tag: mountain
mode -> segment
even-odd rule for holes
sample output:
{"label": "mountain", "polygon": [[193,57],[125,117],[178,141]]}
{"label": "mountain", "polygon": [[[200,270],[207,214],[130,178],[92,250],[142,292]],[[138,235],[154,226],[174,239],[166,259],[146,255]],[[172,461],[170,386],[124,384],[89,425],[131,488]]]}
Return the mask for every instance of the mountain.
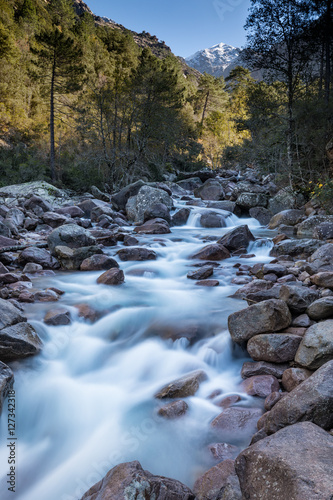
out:
{"label": "mountain", "polygon": [[202,73],[206,72],[215,76],[226,76],[230,73],[229,65],[234,66],[242,50],[224,43],[220,43],[210,48],[198,51],[193,55],[185,59],[186,63]]}

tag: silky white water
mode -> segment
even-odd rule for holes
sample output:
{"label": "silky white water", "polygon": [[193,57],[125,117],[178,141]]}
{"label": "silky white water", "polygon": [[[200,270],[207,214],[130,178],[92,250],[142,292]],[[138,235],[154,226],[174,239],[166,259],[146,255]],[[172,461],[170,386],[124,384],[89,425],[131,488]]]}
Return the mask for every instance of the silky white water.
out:
{"label": "silky white water", "polygon": [[[221,262],[211,278],[219,280],[220,286],[212,288],[200,287],[185,276],[194,268],[190,256],[214,237],[220,237],[232,228],[205,229],[188,225],[173,229],[170,235],[140,236],[140,242],[154,249],[158,255],[157,261],[135,262],[119,262],[125,274],[125,284],[118,287],[96,285],[96,279],[102,272],[60,273],[52,277],[38,279],[39,286],[44,287],[51,284],[66,292],[57,304],[34,304],[27,306],[27,314],[44,342],[44,348],[40,356],[14,363],[17,412],[17,435],[16,494],[7,491],[7,416],[5,410],[1,418],[1,499],[30,500],[78,500],[88,488],[98,481],[114,466],[124,461],[139,460],[144,468],[153,473],[175,478],[191,486],[198,475],[216,463],[208,454],[207,445],[218,441],[209,424],[222,410],[207,397],[218,388],[225,395],[239,393],[242,397],[241,406],[259,404],[240,391],[240,368],[247,354],[238,347],[233,347],[227,329],[228,314],[245,307],[246,302],[229,297],[240,287],[230,283],[236,272],[235,263],[268,262],[271,244],[265,238],[254,242],[248,250],[258,256],[243,260],[235,257]],[[195,396],[185,399],[190,408],[184,417],[170,421],[157,416],[157,410],[167,402],[154,399],[154,394],[166,384],[187,373],[199,368],[209,375]],[[42,322],[46,309],[64,304],[71,310],[73,321],[69,326],[47,327]],[[78,317],[75,304],[84,303],[104,313],[100,320],[92,324]],[[256,220],[237,219],[233,214],[230,218],[234,226],[250,222],[250,226],[255,235],[264,235]],[[246,438],[234,439],[233,444],[247,446]],[[184,331],[193,333],[189,340],[181,336]],[[179,339],[174,341],[170,338],[177,331]],[[107,249],[111,256],[119,247]]]}

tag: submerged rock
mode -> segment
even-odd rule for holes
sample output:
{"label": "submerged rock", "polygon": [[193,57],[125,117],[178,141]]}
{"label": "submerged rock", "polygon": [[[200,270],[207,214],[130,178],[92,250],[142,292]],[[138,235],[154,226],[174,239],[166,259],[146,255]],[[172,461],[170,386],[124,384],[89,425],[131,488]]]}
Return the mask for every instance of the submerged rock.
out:
{"label": "submerged rock", "polygon": [[181,398],[191,396],[193,396],[198,390],[201,382],[207,379],[207,376],[205,372],[201,370],[198,370],[191,373],[187,374],[163,387],[154,397],[158,399],[171,398]]}
{"label": "submerged rock", "polygon": [[8,326],[0,331],[0,360],[6,362],[24,358],[37,354],[40,352],[42,345],[41,341],[33,327],[29,324],[25,322],[21,322],[12,326]]}

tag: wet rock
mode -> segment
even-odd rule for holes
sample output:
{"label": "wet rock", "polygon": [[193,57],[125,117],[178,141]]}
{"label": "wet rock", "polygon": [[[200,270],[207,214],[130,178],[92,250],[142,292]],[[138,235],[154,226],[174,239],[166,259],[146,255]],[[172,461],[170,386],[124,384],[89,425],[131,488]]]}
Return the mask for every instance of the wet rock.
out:
{"label": "wet rock", "polygon": [[44,318],[44,323],[48,325],[56,326],[63,325],[67,325],[71,323],[71,320],[70,311],[64,308],[59,308],[57,309],[52,309],[48,311]]}
{"label": "wet rock", "polygon": [[159,218],[149,220],[140,226],[135,227],[134,231],[137,233],[142,234],[140,233],[147,234],[166,234],[171,233],[171,231],[167,222],[163,219]]}
{"label": "wet rock", "polygon": [[107,270],[111,268],[118,268],[119,266],[116,260],[106,255],[102,254],[96,254],[83,260],[80,266],[80,271],[90,271]]}
{"label": "wet rock", "polygon": [[226,409],[213,420],[211,424],[213,428],[225,435],[228,440],[238,440],[245,439],[256,432],[257,421],[262,416],[262,410],[255,408],[251,408],[231,407]]}
{"label": "wet rock", "polygon": [[201,280],[195,283],[197,286],[210,287],[214,287],[219,286],[219,281],[217,280]]}
{"label": "wet rock", "polygon": [[[55,209],[55,212],[62,215],[65,215],[71,218],[75,218],[77,217],[81,218],[85,216],[86,215],[84,211],[78,206],[70,205],[71,206],[66,206],[59,208]],[[91,202],[91,200],[87,200],[85,201]],[[90,209],[89,214],[90,215],[91,214],[91,210]],[[94,207],[93,203],[90,204]]]}
{"label": "wet rock", "polygon": [[309,422],[301,422],[281,430],[272,436],[264,438],[241,452],[235,462],[236,471],[239,478],[244,500],[258,499],[263,500],[280,500],[289,498],[295,500],[315,499],[320,500],[328,499],[332,496],[333,484],[331,466],[333,459],[333,437],[315,425]]}
{"label": "wet rock", "polygon": [[282,300],[286,302],[288,306],[292,313],[297,314],[304,313],[307,309],[309,305],[318,299],[319,293],[316,291],[303,286],[294,286],[291,284],[289,285],[283,285],[280,290],[279,297]]}
{"label": "wet rock", "polygon": [[310,282],[318,286],[333,289],[333,272],[320,272],[322,273],[315,274],[310,277]]}
{"label": "wet rock", "polygon": [[272,334],[262,334],[252,337],[247,344],[247,350],[252,359],[256,361],[264,361],[276,363],[284,363],[293,360],[302,339],[303,338],[295,335],[271,333]]}
{"label": "wet rock", "polygon": [[274,392],[273,392],[267,396],[264,403],[264,407],[266,411],[270,411],[273,407],[281,398],[281,393],[277,391],[276,391]]}
{"label": "wet rock", "polygon": [[59,263],[57,259],[53,257],[49,251],[43,248],[29,247],[22,251],[19,255],[18,261],[22,266],[28,263],[32,263],[41,265],[45,269],[57,269],[60,267]]}
{"label": "wet rock", "polygon": [[211,244],[204,247],[189,258],[194,259],[205,260],[218,261],[226,259],[230,257],[230,252],[223,245],[217,244]]}
{"label": "wet rock", "polygon": [[237,403],[237,402],[241,401],[241,397],[237,394],[235,394],[233,395],[221,397],[223,398],[217,401],[214,401],[214,404],[220,407],[225,409],[230,407]]}
{"label": "wet rock", "polygon": [[277,378],[271,375],[255,375],[244,380],[241,385],[241,389],[249,395],[254,396],[265,398],[273,392],[279,391],[280,387]]}
{"label": "wet rock", "polygon": [[47,239],[48,245],[52,254],[57,246],[64,246],[75,249],[83,247],[87,247],[95,245],[95,238],[90,235],[89,231],[88,231],[82,227],[75,224],[68,224],[53,230]]}
{"label": "wet rock", "polygon": [[187,278],[195,280],[202,280],[207,278],[213,274],[214,270],[215,269],[211,266],[204,266],[195,271],[192,271],[187,274]]}
{"label": "wet rock", "polygon": [[85,319],[87,321],[89,321],[93,323],[99,319],[102,315],[102,313],[94,309],[88,304],[81,303],[83,304],[75,304],[74,306],[78,311],[78,316]]}
{"label": "wet rock", "polygon": [[54,252],[57,258],[61,265],[61,268],[67,270],[78,270],[83,262],[85,260],[97,254],[102,254],[102,250],[96,246],[76,248],[70,248],[66,246],[60,246],[55,247]]}
{"label": "wet rock", "polygon": [[333,239],[333,223],[332,221],[330,222],[323,222],[319,224],[314,228],[313,233],[313,237],[318,239],[323,240]]}
{"label": "wet rock", "polygon": [[224,194],[223,189],[221,185],[217,180],[213,179],[207,179],[209,180],[205,181],[203,185],[198,188],[194,191],[195,196],[200,198],[203,200],[211,200],[216,201],[221,200],[224,198]]}
{"label": "wet rock", "polygon": [[289,392],[291,391],[305,380],[310,376],[312,375],[312,372],[303,368],[288,368],[288,369],[284,371],[282,378],[282,384],[285,390]]}
{"label": "wet rock", "polygon": [[241,374],[242,378],[246,378],[259,375],[271,375],[277,378],[277,379],[281,379],[284,371],[289,368],[289,364],[278,364],[270,363],[263,361],[259,361],[257,362],[244,362],[242,367]]}
{"label": "wet rock", "polygon": [[45,289],[47,290],[39,291],[33,294],[33,301],[36,302],[53,302],[59,300],[59,295],[54,291],[49,289]]}
{"label": "wet rock", "polygon": [[238,197],[236,201],[237,205],[244,209],[248,209],[256,207],[267,207],[268,202],[268,198],[265,194],[259,193],[253,193],[248,192],[244,193],[241,193]]}
{"label": "wet rock", "polygon": [[228,326],[232,340],[237,343],[241,343],[260,333],[269,332],[273,332],[288,327],[292,320],[288,307],[284,301],[275,299],[271,299],[251,306],[231,314],[228,318]]}
{"label": "wet rock", "polygon": [[201,370],[198,370],[185,375],[163,387],[154,397],[158,399],[173,398],[181,398],[185,397],[192,396],[198,391],[200,383],[208,378],[205,372]]}
{"label": "wet rock", "polygon": [[62,225],[68,220],[66,216],[53,212],[45,212],[41,217],[45,224],[49,225],[52,228],[56,228]]}
{"label": "wet rock", "polygon": [[12,389],[14,380],[14,375],[11,369],[4,363],[0,361],[0,414],[1,416],[4,401],[7,397],[8,396],[8,392]]}
{"label": "wet rock", "polygon": [[154,475],[149,472],[142,469],[141,464],[137,461],[119,464],[109,471],[104,478],[89,489],[80,500],[121,500],[130,499],[173,500],[195,500],[195,497],[189,488],[176,480]]}
{"label": "wet rock", "polygon": [[310,421],[327,430],[332,429],[333,425],[333,360],[323,365],[308,378],[290,392],[278,402],[266,416],[263,425],[265,432],[269,435],[276,432],[283,427],[291,425],[301,421]]}
{"label": "wet rock", "polygon": [[0,330],[9,326],[22,322],[26,321],[26,318],[22,315],[21,311],[10,302],[6,300],[0,298]]}
{"label": "wet rock", "polygon": [[322,320],[328,318],[333,317],[333,297],[329,296],[328,297],[324,297],[317,300],[310,305],[307,310],[307,313],[310,318],[314,320]]}
{"label": "wet rock", "polygon": [[220,462],[229,459],[234,459],[239,453],[239,448],[236,446],[232,445],[228,443],[214,443],[210,445],[209,444],[208,448],[210,452],[214,459],[219,461]]}
{"label": "wet rock", "polygon": [[271,219],[272,215],[272,213],[267,209],[263,207],[254,207],[249,209],[249,216],[259,221],[260,224],[264,226],[268,225]]}
{"label": "wet rock", "polygon": [[123,271],[117,268],[111,268],[111,269],[105,272],[97,279],[97,283],[99,284],[112,285],[119,285],[123,283],[124,281],[124,275]]}
{"label": "wet rock", "polygon": [[253,235],[249,229],[247,225],[236,227],[236,228],[226,234],[220,239],[219,239],[217,243],[223,246],[232,252],[241,248],[247,248],[250,242],[254,241],[255,239]]}
{"label": "wet rock", "polygon": [[[138,223],[142,223],[144,220],[144,215],[145,211],[149,210],[155,205],[159,203],[163,204],[170,210],[173,204],[172,199],[164,190],[145,185],[141,187],[136,196],[128,199],[126,206],[126,212],[129,220]],[[114,204],[114,197],[111,198]]]}
{"label": "wet rock", "polygon": [[144,222],[148,221],[149,220],[158,218],[163,219],[169,223],[171,222],[171,218],[169,209],[165,204],[161,203],[156,203],[158,204],[153,205],[146,210],[145,209],[144,216]]}
{"label": "wet rock", "polygon": [[133,236],[129,235],[126,235],[124,238],[123,242],[125,246],[135,246],[139,244],[139,240]]}
{"label": "wet rock", "polygon": [[123,248],[119,250],[118,250],[117,254],[122,261],[137,261],[156,260],[157,256],[157,255],[154,251],[147,248],[141,247],[130,247],[128,248]]}
{"label": "wet rock", "polygon": [[306,332],[301,342],[295,357],[295,361],[300,365],[311,370],[315,370],[333,358],[333,320],[327,320],[311,326]]}
{"label": "wet rock", "polygon": [[333,222],[333,216],[323,216],[315,215],[310,217],[309,217],[297,226],[297,236],[300,237],[313,237],[314,235],[314,230],[320,223],[325,222]]}
{"label": "wet rock", "polygon": [[181,401],[177,401],[171,402],[162,407],[158,410],[158,415],[168,419],[174,419],[179,418],[186,414],[187,410],[188,410],[188,406],[186,402],[179,400]]}
{"label": "wet rock", "polygon": [[107,233],[109,234],[104,234],[104,236],[98,237],[96,239],[96,244],[98,245],[102,245],[108,247],[117,245],[117,240],[116,235],[112,233]]}
{"label": "wet rock", "polygon": [[200,219],[200,223],[202,227],[207,228],[219,228],[226,227],[226,217],[223,215],[212,211],[208,211],[203,213]]}
{"label": "wet rock", "polygon": [[304,216],[304,212],[301,210],[292,209],[288,210],[285,210],[281,212],[280,212],[273,216],[269,223],[269,229],[274,229],[281,225],[284,225],[293,226],[297,224],[301,221]]}
{"label": "wet rock", "polygon": [[208,208],[224,210],[236,214],[234,215],[239,216],[241,215],[241,211],[239,207],[237,206],[235,202],[228,200],[224,200],[220,201],[208,201],[206,206]]}
{"label": "wet rock", "polygon": [[271,250],[270,255],[275,256],[280,256],[285,255],[296,256],[300,258],[305,258],[309,256],[319,249],[323,243],[317,240],[313,239],[303,239],[293,240],[287,239],[289,240],[284,240],[279,243]]}
{"label": "wet rock", "polygon": [[42,343],[34,329],[31,325],[25,322],[21,322],[7,327],[0,330],[0,360],[6,362],[7,362],[28,357],[39,353],[42,347]]}
{"label": "wet rock", "polygon": [[220,463],[210,469],[197,479],[193,487],[193,491],[195,495],[196,500],[241,500],[242,496],[238,478],[236,474],[233,460],[227,459]]}
{"label": "wet rock", "polygon": [[175,226],[180,226],[185,225],[189,217],[191,209],[184,207],[177,211],[172,217],[172,225]]}

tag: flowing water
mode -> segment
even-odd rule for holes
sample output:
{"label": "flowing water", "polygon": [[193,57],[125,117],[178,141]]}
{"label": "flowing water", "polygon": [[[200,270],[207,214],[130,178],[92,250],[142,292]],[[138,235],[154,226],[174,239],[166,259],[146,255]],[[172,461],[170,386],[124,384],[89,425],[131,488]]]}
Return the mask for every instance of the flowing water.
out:
{"label": "flowing water", "polygon": [[[125,283],[117,288],[95,284],[100,272],[63,273],[37,279],[38,287],[55,286],[66,292],[59,301],[71,310],[73,321],[69,326],[48,327],[41,321],[50,304],[34,304],[27,306],[28,317],[44,342],[43,352],[37,357],[14,363],[17,412],[17,462],[16,493],[7,492],[8,447],[2,446],[0,453],[2,480],[0,486],[2,499],[13,498],[17,500],[78,500],[91,485],[98,481],[116,464],[136,459],[150,472],[178,479],[191,487],[196,477],[215,463],[207,452],[207,445],[218,440],[209,423],[222,411],[208,396],[218,389],[224,395],[241,394],[240,406],[262,405],[242,392],[240,388],[240,370],[247,354],[239,347],[232,346],[227,327],[228,314],[245,307],[244,301],[229,297],[240,287],[230,283],[236,272],[235,263],[268,262],[271,243],[266,237],[268,233],[253,219],[239,219],[231,214],[227,219],[228,227],[220,229],[204,229],[199,227],[199,220],[204,208],[193,207],[187,226],[172,229],[169,235],[140,236],[140,243],[153,248],[158,255],[157,261],[135,262],[119,262],[125,274]],[[233,227],[244,223],[248,224],[253,233],[260,238],[247,249],[257,256],[250,259],[232,258],[221,262],[211,278],[219,280],[220,286],[212,288],[200,287],[185,276],[195,267],[189,257],[208,242],[215,241]],[[177,420],[167,420],[157,415],[157,410],[166,403],[154,398],[154,394],[166,384],[187,373],[198,369],[204,370],[208,376],[195,396],[186,399],[189,409],[185,416]],[[84,303],[103,313],[101,318],[93,324],[78,317],[75,304]],[[7,436],[7,416],[5,410],[1,419],[1,433],[3,444]],[[240,446],[247,446],[249,437],[242,436],[229,441]],[[107,249],[112,257],[119,247]]]}

